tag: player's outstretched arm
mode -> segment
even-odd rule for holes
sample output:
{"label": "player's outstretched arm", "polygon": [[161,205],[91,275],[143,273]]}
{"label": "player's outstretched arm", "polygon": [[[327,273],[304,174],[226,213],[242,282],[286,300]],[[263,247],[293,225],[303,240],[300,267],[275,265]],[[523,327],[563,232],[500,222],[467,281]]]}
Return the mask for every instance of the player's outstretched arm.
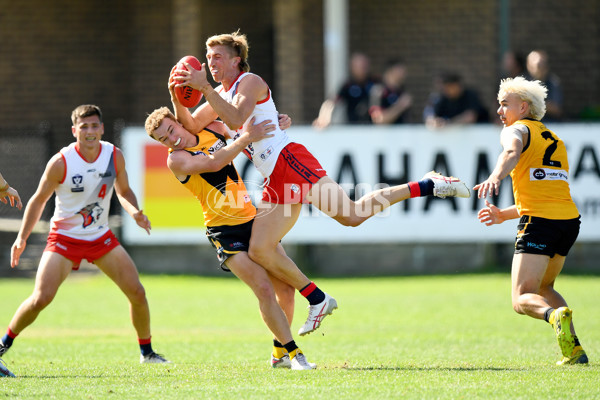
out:
{"label": "player's outstretched arm", "polygon": [[[187,71],[183,70],[178,70],[174,80],[178,82],[175,86],[190,86],[201,91],[208,103],[221,119],[230,129],[235,130],[239,129],[248,118],[254,109],[258,101],[263,100],[268,94],[268,86],[259,76],[251,74],[242,80],[238,87],[237,92],[231,105],[217,93],[208,82],[206,75],[206,64],[203,62],[201,70],[196,70],[186,62]],[[195,111],[194,118],[199,118]]]}
{"label": "player's outstretched arm", "polygon": [[136,196],[129,184],[127,172],[125,166],[125,160],[121,150],[115,147],[115,153],[117,168],[117,176],[115,182],[115,188],[118,199],[120,203],[127,213],[131,215],[139,226],[144,229],[150,235],[151,224],[148,218],[139,207]]}
{"label": "player's outstretched arm", "polygon": [[169,80],[168,87],[170,94],[175,117],[182,125],[185,128],[190,132],[199,132],[216,119],[218,116],[211,108],[210,104],[205,103],[197,108],[193,115],[190,113],[189,109],[182,105],[178,100],[175,94],[174,88],[178,81],[173,80],[173,75],[176,67],[173,67]]}
{"label": "player's outstretched arm", "polygon": [[29,201],[26,206],[22,223],[16,239],[11,248],[11,267],[13,268],[18,265],[21,255],[25,249],[27,240],[39,220],[47,202],[62,180],[65,172],[65,167],[63,159],[60,154],[56,154],[48,163],[36,191]]}
{"label": "player's outstretched arm", "polygon": [[[268,133],[275,130],[275,126],[269,119],[254,125],[254,117],[248,126],[248,130],[241,135],[234,141],[230,144],[222,148],[211,155],[201,156],[193,156],[188,152],[184,150],[173,151],[169,156],[167,161],[167,165],[176,176],[183,176],[207,172],[214,172],[221,169],[233,161],[241,151],[251,143],[261,140],[267,137],[272,137],[273,135]],[[224,134],[226,129],[218,123],[208,126],[219,133]]]}

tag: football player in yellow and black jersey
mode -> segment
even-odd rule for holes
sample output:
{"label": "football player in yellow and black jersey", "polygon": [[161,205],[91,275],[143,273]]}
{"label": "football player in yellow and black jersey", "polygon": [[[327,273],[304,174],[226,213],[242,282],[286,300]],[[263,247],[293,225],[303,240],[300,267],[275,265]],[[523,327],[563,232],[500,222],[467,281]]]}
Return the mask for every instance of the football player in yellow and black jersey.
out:
{"label": "football player in yellow and black jersey", "polygon": [[580,214],[570,195],[569,180],[569,168],[566,149],[562,140],[541,122],[546,110],[545,99],[548,91],[540,81],[532,81],[518,77],[502,80],[498,94],[499,107],[497,111],[504,126],[500,138],[503,149],[494,170],[486,180],[474,187],[480,199],[499,193],[501,180],[511,174],[515,204],[503,210],[486,201],[486,207],[479,211],[478,217],[481,222],[489,226],[520,217],[512,267],[512,303],[515,312],[548,321],[554,328],[563,357],[557,364],[588,364],[588,358],[577,337],[572,322],[572,311],[562,296],[554,288],[554,282],[562,269],[568,252],[576,240],[580,226]]}
{"label": "football player in yellow and black jersey", "polygon": [[[288,315],[293,316],[295,290],[292,286],[275,277],[248,257],[248,248],[256,210],[232,161],[247,146],[268,136],[276,128],[269,119],[255,125],[253,120],[246,131],[235,141],[227,146],[228,133],[222,123],[215,121],[196,134],[192,134],[183,127],[167,107],[162,107],[151,113],[146,119],[145,128],[149,136],[158,141],[170,149],[167,165],[176,177],[201,203],[207,228],[206,233],[217,254],[222,269],[232,272],[252,289],[258,299],[263,320],[274,335],[274,348],[271,360],[272,367],[285,367],[295,369],[315,369],[315,364],[308,363],[292,337]],[[283,248],[279,245],[279,251],[285,255]],[[289,127],[289,118],[285,121]]]}

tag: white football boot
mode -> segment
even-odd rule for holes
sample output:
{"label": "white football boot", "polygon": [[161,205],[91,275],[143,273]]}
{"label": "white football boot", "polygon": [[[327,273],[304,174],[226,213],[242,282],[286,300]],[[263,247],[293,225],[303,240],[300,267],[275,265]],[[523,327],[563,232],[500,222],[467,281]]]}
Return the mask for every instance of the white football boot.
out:
{"label": "white football boot", "polygon": [[146,355],[140,355],[140,363],[172,363],[161,355],[154,352],[151,353]]}
{"label": "white football boot", "polygon": [[431,179],[434,184],[433,195],[440,198],[452,197],[469,198],[470,196],[470,191],[465,183],[460,181],[460,179],[453,177],[446,177],[435,171],[431,171],[423,176],[422,180]]}
{"label": "white football boot", "polygon": [[309,314],[307,319],[303,326],[299,329],[298,334],[301,336],[308,334],[319,328],[323,319],[328,315],[332,314],[334,310],[338,308],[336,300],[325,292],[325,298],[322,302],[315,305],[309,305]]}
{"label": "white football boot", "polygon": [[291,359],[291,369],[294,370],[307,370],[316,369],[316,364],[310,363],[306,360],[306,358],[302,352],[298,351],[295,357]]}

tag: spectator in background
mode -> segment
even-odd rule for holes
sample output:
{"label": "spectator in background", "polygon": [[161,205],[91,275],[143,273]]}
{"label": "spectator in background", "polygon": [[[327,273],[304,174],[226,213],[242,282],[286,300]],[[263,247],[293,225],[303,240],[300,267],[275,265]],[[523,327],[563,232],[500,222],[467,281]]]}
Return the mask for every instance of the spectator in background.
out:
{"label": "spectator in background", "polygon": [[546,114],[543,122],[556,121],[561,120],[563,115],[563,96],[561,83],[559,77],[550,71],[549,66],[547,53],[542,50],[533,50],[528,54],[526,64],[529,79],[538,80],[543,83],[548,90],[548,95],[546,101]]}
{"label": "spectator in background", "polygon": [[424,113],[426,126],[432,129],[458,124],[469,124],[487,122],[489,121],[489,116],[487,111],[482,104],[476,91],[465,87],[461,77],[455,73],[444,73],[441,77],[441,83],[439,96],[432,96],[432,103]]}
{"label": "spectator in background", "polygon": [[379,81],[371,75],[369,58],[364,53],[354,53],[351,58],[350,67],[350,78],[340,89],[335,99],[327,99],[322,105],[319,112],[319,116],[314,120],[313,125],[317,128],[324,128],[328,126],[332,123],[332,117],[337,106],[343,106],[346,111],[342,122],[353,124],[367,124],[371,123],[371,116],[369,115],[370,97],[370,93],[373,87]]}
{"label": "spectator in background", "polygon": [[0,172],[0,181],[2,182],[0,185],[0,200],[5,204],[7,204],[9,200],[12,207],[17,207],[20,211],[22,208],[22,202],[18,193],[15,189],[11,187],[8,183],[3,177]]}
{"label": "spectator in background", "polygon": [[509,50],[504,53],[502,61],[501,70],[501,75],[502,79],[509,78],[514,78],[518,76],[524,76],[526,73],[526,61],[524,56],[522,53],[515,51]]}
{"label": "spectator in background", "polygon": [[388,63],[383,75],[382,83],[374,85],[371,91],[371,105],[369,112],[373,123],[378,124],[395,124],[406,123],[408,118],[408,113],[413,101],[412,96],[405,90],[405,82],[407,71],[406,66],[402,60],[391,60]]}

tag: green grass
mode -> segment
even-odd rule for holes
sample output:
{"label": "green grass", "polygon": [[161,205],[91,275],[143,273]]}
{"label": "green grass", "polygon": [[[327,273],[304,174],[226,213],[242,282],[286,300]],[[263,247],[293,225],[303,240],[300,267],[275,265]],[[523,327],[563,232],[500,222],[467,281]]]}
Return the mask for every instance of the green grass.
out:
{"label": "green grass", "polygon": [[[310,361],[318,363],[317,371],[272,370],[267,364],[271,348],[270,336],[259,315],[256,301],[249,289],[236,279],[191,277],[142,276],[151,304],[154,348],[176,363],[169,365],[140,365],[135,333],[129,321],[127,301],[117,288],[105,277],[74,273],[64,284],[53,303],[40,315],[37,321],[20,335],[4,359],[18,379],[0,379],[0,395],[8,398],[111,399],[358,399],[501,398],[505,399],[600,398],[600,365],[597,360],[600,347],[600,321],[597,315],[599,277],[559,276],[557,287],[573,307],[578,334],[592,361],[589,366],[555,367],[560,353],[551,328],[544,322],[518,315],[512,311],[510,300],[510,277],[504,274],[363,279],[318,279],[317,283],[337,298],[340,307],[316,333],[296,339]],[[0,281],[3,304],[0,311],[0,331],[4,330],[14,311],[33,288],[33,281],[27,279],[5,280]],[[296,317],[293,326],[294,333],[306,317],[306,302],[297,295]]]}

